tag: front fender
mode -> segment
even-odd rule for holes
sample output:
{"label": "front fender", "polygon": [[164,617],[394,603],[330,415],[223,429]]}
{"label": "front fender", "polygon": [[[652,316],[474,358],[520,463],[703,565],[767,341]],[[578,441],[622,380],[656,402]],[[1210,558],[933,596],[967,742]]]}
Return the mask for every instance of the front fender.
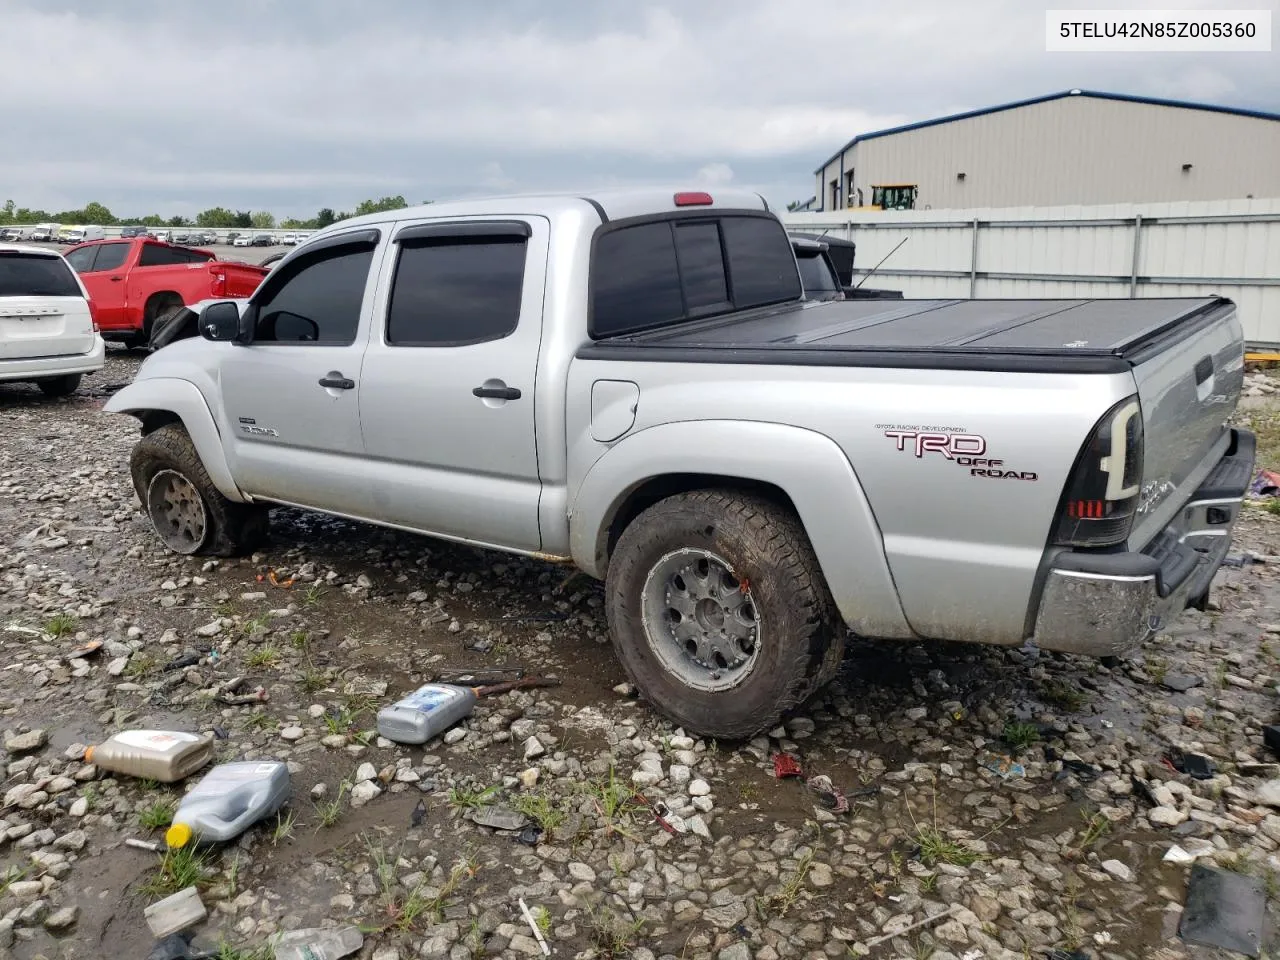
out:
{"label": "front fender", "polygon": [[215,421],[200,390],[189,381],[173,378],[150,378],[136,381],[114,394],[103,407],[104,412],[129,414],[139,418],[151,411],[168,411],[180,418],[189,435],[212,482],[223,495],[234,502],[245,502],[244,498],[234,482]]}
{"label": "front fender", "polygon": [[607,538],[612,521],[631,494],[645,482],[667,475],[697,473],[768,483],[785,491],[795,506],[843,619],[859,636],[913,639],[889,571],[879,527],[850,462],[836,443],[824,435],[800,428],[763,422],[702,420],[662,424],[631,435],[614,445],[591,466],[574,495],[570,513],[570,550],[577,565],[594,576],[603,577],[607,567]]}

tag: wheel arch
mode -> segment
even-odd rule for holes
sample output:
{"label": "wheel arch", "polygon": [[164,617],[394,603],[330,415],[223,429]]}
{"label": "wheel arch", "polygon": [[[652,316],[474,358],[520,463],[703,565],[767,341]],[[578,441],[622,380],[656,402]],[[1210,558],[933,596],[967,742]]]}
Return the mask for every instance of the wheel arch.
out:
{"label": "wheel arch", "polygon": [[131,415],[139,421],[142,435],[146,435],[169,423],[181,423],[189,435],[212,482],[223,495],[233,502],[247,502],[234,481],[216,423],[199,389],[188,381],[170,378],[153,378],[136,381],[112,396],[104,407],[105,412]]}
{"label": "wheel arch", "polygon": [[878,524],[851,464],[839,446],[827,436],[802,428],[764,422],[702,420],[664,424],[627,436],[596,460],[577,488],[570,508],[570,549],[576,563],[589,574],[603,578],[621,530],[649,504],[672,494],[714,487],[749,491],[787,508],[798,517],[845,623],[860,635],[905,639],[915,636],[906,621],[889,569]]}

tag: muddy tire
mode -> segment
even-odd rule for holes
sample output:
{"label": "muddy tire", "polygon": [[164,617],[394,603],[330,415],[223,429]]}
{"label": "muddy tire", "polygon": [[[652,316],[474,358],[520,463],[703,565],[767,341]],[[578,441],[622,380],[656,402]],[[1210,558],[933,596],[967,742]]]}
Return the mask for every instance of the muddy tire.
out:
{"label": "muddy tire", "polygon": [[167,547],[177,553],[188,555],[234,556],[249,552],[265,540],[268,528],[268,510],[265,506],[236,503],[225,498],[212,483],[186,430],[181,424],[170,423],[141,438],[133,449],[130,465],[135,490],[156,534]]}
{"label": "muddy tire", "polygon": [[37,386],[47,397],[64,397],[69,396],[77,390],[83,377],[79,373],[47,378],[37,381]]}
{"label": "muddy tire", "polygon": [[647,701],[672,721],[699,735],[739,741],[757,734],[806,701],[839,668],[846,635],[804,530],[795,515],[763,498],[722,490],[705,490],[669,497],[643,511],[623,532],[610,559],[606,582],[606,608],[615,650],[629,679]]}

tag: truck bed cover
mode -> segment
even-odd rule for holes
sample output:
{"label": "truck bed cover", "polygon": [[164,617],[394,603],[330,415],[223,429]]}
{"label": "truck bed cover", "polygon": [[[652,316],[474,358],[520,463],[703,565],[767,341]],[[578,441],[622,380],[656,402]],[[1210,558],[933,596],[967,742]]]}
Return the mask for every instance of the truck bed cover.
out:
{"label": "truck bed cover", "polygon": [[1119,371],[1231,311],[1232,301],[1214,297],[1150,299],[901,300],[847,300],[766,308],[598,341],[579,349],[580,358],[697,362],[928,367],[1003,370],[1101,372]]}

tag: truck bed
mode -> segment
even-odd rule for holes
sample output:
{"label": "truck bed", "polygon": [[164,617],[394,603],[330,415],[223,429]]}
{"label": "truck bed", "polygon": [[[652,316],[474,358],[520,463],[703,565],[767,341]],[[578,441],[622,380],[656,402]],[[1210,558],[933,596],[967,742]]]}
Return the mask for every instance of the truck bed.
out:
{"label": "truck bed", "polygon": [[1232,302],[1221,298],[1170,298],[1164,299],[924,300],[852,300],[786,305],[686,323],[673,327],[597,341],[578,350],[581,358],[697,362],[920,367],[1038,371],[1115,372],[1126,369],[1232,311]]}

